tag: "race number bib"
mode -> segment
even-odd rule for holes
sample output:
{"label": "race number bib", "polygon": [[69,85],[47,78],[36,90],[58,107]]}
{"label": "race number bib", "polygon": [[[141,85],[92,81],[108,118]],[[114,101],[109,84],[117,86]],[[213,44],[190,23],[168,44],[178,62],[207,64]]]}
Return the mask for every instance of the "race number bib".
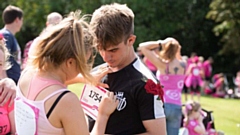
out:
{"label": "race number bib", "polygon": [[33,106],[18,98],[16,98],[15,103],[15,121],[17,133],[21,135],[37,135],[37,131],[38,125],[37,127],[39,115],[39,109]]}
{"label": "race number bib", "polygon": [[98,114],[98,110],[99,104],[107,91],[106,89],[100,87],[92,86],[94,85],[85,84],[81,95],[80,98],[80,102],[83,108],[84,112],[95,120],[96,120]]}

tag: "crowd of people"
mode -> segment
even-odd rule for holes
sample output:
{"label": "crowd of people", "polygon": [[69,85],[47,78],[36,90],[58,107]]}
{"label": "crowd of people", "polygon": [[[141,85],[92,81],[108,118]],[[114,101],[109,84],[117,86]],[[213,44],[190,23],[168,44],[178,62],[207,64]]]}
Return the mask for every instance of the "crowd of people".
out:
{"label": "crowd of people", "polygon": [[[214,62],[212,57],[208,57],[206,60],[203,56],[198,56],[194,51],[189,57],[185,55],[183,56],[179,56],[180,60],[186,61],[185,74],[184,86],[182,90],[182,93],[184,93],[185,101],[188,101],[188,95],[191,95],[190,100],[197,100],[199,103],[201,95],[205,94],[206,95],[210,95],[214,97],[223,98],[240,98],[240,94],[239,87],[240,87],[238,79],[240,74],[239,73],[240,71],[237,72],[236,75],[230,75],[226,73],[217,73],[213,74],[213,66],[212,68],[213,62]],[[158,76],[161,73],[165,72],[158,69],[157,68],[156,63],[155,65],[150,61],[147,58],[141,51],[142,50],[138,49],[138,54],[142,59],[145,65],[152,71],[154,75]],[[157,49],[150,50],[156,54],[160,53],[161,55],[161,52],[158,47]],[[231,84],[232,82],[234,86],[230,86]],[[156,53],[156,50],[158,50],[158,53]],[[160,57],[157,54],[156,57]],[[197,98],[195,99],[195,95]]]}
{"label": "crowd of people", "polygon": [[[0,122],[1,129],[5,128],[8,130],[0,130],[2,134],[19,134],[17,135],[43,134],[100,134],[166,134],[166,125],[165,116],[163,108],[163,92],[161,87],[157,80],[136,55],[133,47],[136,37],[134,34],[134,15],[131,9],[123,4],[112,3],[114,4],[103,5],[93,13],[90,23],[86,22],[85,16],[81,15],[81,11],[71,12],[69,15],[53,25],[47,28],[47,32],[43,32],[29,45],[27,59],[23,70],[21,70],[21,65],[18,61],[21,55],[17,41],[14,35],[21,29],[23,18],[23,12],[19,7],[11,6],[6,7],[3,13],[3,19],[5,23],[5,27],[0,31],[3,35],[1,42],[1,46],[6,46],[11,54],[9,61],[13,69],[17,74],[10,72],[2,77],[10,80],[1,81],[4,88],[1,91],[0,96],[3,100],[4,107],[0,107],[3,115],[6,120]],[[94,122],[91,118],[87,121],[84,113],[77,96],[67,89],[67,84],[77,81],[104,86],[109,90],[100,102],[97,119]],[[99,75],[91,74],[91,70],[94,60],[94,50],[97,49],[108,66],[104,67],[106,71]],[[16,87],[12,90],[9,84]],[[97,81],[103,78],[102,83]],[[14,105],[7,104],[10,103],[14,102]],[[155,89],[150,86],[155,85]],[[154,93],[152,90],[158,90]],[[88,122],[89,128],[87,127]]]}
{"label": "crowd of people", "polygon": [[[142,56],[140,56],[147,67],[150,66],[149,68],[154,69],[153,66],[155,66],[156,71],[151,70],[152,72],[161,83],[164,87],[163,86],[164,94],[164,110],[166,117],[166,123],[167,133],[170,135],[176,135],[182,133],[180,129],[187,129],[189,135],[208,134],[208,135],[213,134],[219,135],[225,133],[217,131],[209,125],[214,121],[208,121],[208,126],[203,124],[203,119],[206,117],[203,112],[201,108],[200,101],[200,97],[202,93],[205,89],[208,89],[211,81],[212,71],[212,67],[213,59],[210,57],[204,61],[204,58],[193,53],[190,58],[181,55],[181,46],[179,42],[175,39],[170,37],[163,40],[151,41],[144,42],[139,44],[138,50]],[[222,87],[216,85],[216,96],[221,97]],[[185,95],[185,103],[182,103],[182,93],[186,94]],[[186,96],[189,92],[191,96],[189,101],[188,96]],[[219,81],[219,78],[215,77],[215,81]],[[194,98],[194,95],[197,95],[197,99]],[[145,62],[147,58],[148,62]],[[223,83],[221,81],[221,86]],[[184,105],[184,109],[182,109]],[[182,125],[180,124],[185,123]]]}
{"label": "crowd of people", "polygon": [[[14,35],[21,30],[23,22],[23,11],[18,7],[10,5],[5,8],[2,15],[5,26],[0,31],[0,109],[0,135],[15,134],[22,135],[45,134],[67,135],[88,134],[100,135],[103,134],[144,134],[177,135],[181,126],[183,108],[182,97],[183,89],[186,93],[191,92],[191,100],[194,101],[194,95],[197,95],[197,102],[185,103],[186,113],[184,122],[184,126],[189,130],[190,135],[201,134],[207,134],[207,130],[202,124],[200,100],[201,91],[210,88],[209,85],[211,81],[213,60],[210,56],[205,62],[203,57],[200,57],[193,53],[189,59],[181,55],[181,46],[177,39],[170,37],[153,41],[149,41],[143,42],[138,45],[138,50],[144,57],[139,57],[134,49],[134,45],[136,38],[134,34],[134,13],[127,5],[123,4],[114,3],[103,5],[94,11],[91,17],[90,22],[86,22],[86,16],[82,15],[80,10],[70,13],[65,17],[56,12],[50,13],[47,18],[46,27],[36,38],[28,42],[25,48],[23,64],[21,61],[21,53],[19,45]],[[78,82],[87,83],[94,85],[98,85],[109,90],[102,99],[99,106],[97,119],[95,120],[85,114],[77,96],[67,89],[67,85]],[[103,72],[96,74],[92,71],[95,56],[94,51],[97,50],[105,63],[99,66]],[[221,90],[220,74],[219,78],[215,78],[219,84],[215,86],[217,95]],[[236,84],[240,85],[239,81],[240,72],[236,80]]]}

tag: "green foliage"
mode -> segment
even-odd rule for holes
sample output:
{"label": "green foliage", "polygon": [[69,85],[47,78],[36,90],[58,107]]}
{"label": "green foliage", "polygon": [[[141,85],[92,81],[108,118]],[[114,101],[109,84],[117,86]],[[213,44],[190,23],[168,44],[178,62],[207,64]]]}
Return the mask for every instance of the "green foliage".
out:
{"label": "green foliage", "polygon": [[[7,0],[1,3],[0,11],[4,11],[3,10],[7,5],[11,4],[20,7],[24,12],[24,22],[23,26],[21,30],[16,36],[19,42],[22,49],[24,49],[25,43],[27,43],[27,41],[31,40],[38,36],[41,31],[43,30],[46,25],[46,18],[49,13],[54,12],[58,12],[64,16],[65,16],[71,12],[79,9],[82,10],[83,15],[84,14],[89,14],[93,12],[95,8],[96,8],[101,4],[97,4],[100,2],[89,0],[81,0],[83,1],[75,0],[60,0],[56,1],[50,0]],[[3,26],[3,24],[1,21],[1,26]]]}
{"label": "green foliage", "polygon": [[[200,0],[189,0],[185,1],[179,0],[152,0],[148,1],[144,0],[83,0],[59,0],[55,1],[51,0],[4,0],[1,4],[0,8],[1,12],[8,4],[12,4],[18,6],[24,10],[24,23],[21,31],[16,36],[22,49],[23,49],[27,41],[34,39],[42,30],[45,26],[46,18],[49,13],[55,11],[61,13],[62,15],[66,15],[70,12],[78,9],[82,10],[82,14],[92,14],[94,10],[104,4],[107,4],[115,2],[125,4],[132,9],[135,14],[135,33],[137,37],[134,47],[137,48],[139,43],[145,41],[163,39],[170,36],[176,38],[182,46],[182,54],[190,56],[191,52],[195,52],[199,55],[204,56],[204,58],[211,56],[215,59],[214,71],[218,72],[223,70],[223,62],[227,61],[226,53],[222,53],[229,49],[234,50],[234,53],[239,53],[240,49],[236,45],[239,41],[239,2],[226,0],[214,0],[210,7],[211,7],[211,18],[216,20],[210,20],[206,18],[206,14],[210,11],[209,6],[212,1]],[[229,67],[230,71],[233,67],[237,67],[235,63],[232,63]],[[214,33],[212,30],[216,23],[218,24],[214,29]],[[228,45],[223,46],[223,41]],[[230,57],[237,63],[234,57]],[[97,59],[97,63],[103,60]],[[225,5],[221,4],[225,1]],[[3,26],[2,21],[0,25]],[[230,8],[232,10],[226,10]]]}
{"label": "green foliage", "polygon": [[236,67],[234,70],[239,70],[240,64],[240,56],[239,58],[240,52],[240,45],[239,47],[240,39],[240,1],[233,0],[213,0],[210,6],[211,9],[206,16],[208,19],[212,19],[216,22],[216,26],[213,29],[214,32],[216,36],[220,36],[221,38],[220,42],[223,46],[223,48],[219,51],[219,55],[223,55],[229,58],[225,60],[226,63],[228,59],[232,59],[231,64]]}

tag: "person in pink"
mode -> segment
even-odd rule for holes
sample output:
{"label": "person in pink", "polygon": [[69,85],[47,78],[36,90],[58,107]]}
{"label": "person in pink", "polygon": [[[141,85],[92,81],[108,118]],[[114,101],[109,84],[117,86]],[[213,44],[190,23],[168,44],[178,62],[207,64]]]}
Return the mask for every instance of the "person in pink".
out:
{"label": "person in pink", "polygon": [[22,68],[21,66],[22,70],[25,68],[25,67],[27,63],[28,55],[29,50],[31,45],[32,45],[33,41],[34,40],[31,40],[27,42],[24,48],[23,59]]}
{"label": "person in pink", "polygon": [[194,64],[194,60],[196,56],[197,58],[197,53],[196,52],[192,52],[190,56],[187,60],[187,69],[188,67],[188,66],[192,64],[193,62]]}
{"label": "person in pink", "polygon": [[[156,76],[163,86],[164,94],[164,111],[166,116],[167,134],[170,135],[174,135],[178,134],[180,127],[182,118],[182,112],[181,93],[184,85],[185,73],[186,62],[185,61],[181,59],[181,52],[180,54],[181,47],[179,43],[176,39],[172,38],[166,38],[165,40],[153,41],[144,42],[139,44],[139,48],[147,59],[150,61],[157,67],[158,71],[157,76]],[[151,50],[154,48],[159,48],[159,45],[161,49],[157,56]]]}
{"label": "person in pink", "polygon": [[209,88],[209,84],[211,79],[212,73],[212,69],[213,59],[214,58],[210,57],[208,59],[203,62],[204,76],[205,76],[204,80],[204,84],[203,89]]}
{"label": "person in pink", "polygon": [[202,113],[201,106],[198,102],[193,101],[189,101],[185,104],[185,108],[184,117],[185,115],[184,122],[184,127],[188,129],[188,131],[189,135],[202,135],[207,133],[203,123],[203,117]]}
{"label": "person in pink", "polygon": [[237,91],[235,92],[240,93],[240,71],[239,71],[236,73],[235,84],[237,87]]}
{"label": "person in pink", "polygon": [[[90,73],[94,58],[92,52],[94,48],[93,44],[93,36],[89,31],[89,27],[88,23],[84,21],[84,18],[78,18],[81,16],[79,11],[75,12],[72,12],[58,24],[52,27],[48,32],[44,33],[36,46],[36,49],[33,54],[34,57],[29,57],[32,62],[31,65],[27,65],[21,75],[17,88],[15,103],[15,111],[14,109],[15,116],[16,134],[21,135],[89,135],[89,130],[88,130],[84,112],[77,95],[71,92],[67,89],[66,82],[74,78],[80,73],[87,82],[96,85],[97,83],[94,78]],[[118,102],[113,92],[106,92],[105,96],[101,98],[100,104],[98,108],[98,114],[97,119],[91,134],[100,135],[104,133],[108,120],[112,112],[116,109]]]}
{"label": "person in pink", "polygon": [[[203,67],[204,61],[204,57],[202,56],[198,56],[198,61],[197,65],[201,68],[203,69],[201,69],[203,72],[204,75],[204,65]],[[204,77],[205,77],[205,75],[201,76]],[[204,78],[203,77],[203,79],[204,79]]]}
{"label": "person in pink", "polygon": [[15,132],[14,117],[13,111],[14,107],[14,105],[9,106],[11,105],[9,105],[10,101],[10,99],[5,105],[0,107],[0,129],[1,129],[0,131],[0,135],[5,135],[9,133],[13,133],[14,134]]}
{"label": "person in pink", "polygon": [[183,125],[185,129],[187,129],[189,135],[224,135],[224,132],[220,131],[218,131],[215,129],[211,127],[211,125],[212,121],[209,121],[206,126],[206,127],[204,126],[203,119],[208,116],[207,115],[206,112],[204,112],[201,108],[201,107],[200,103],[193,101],[189,100],[191,101],[186,102],[185,107]]}
{"label": "person in pink", "polygon": [[186,73],[188,76],[185,81],[186,86],[190,89],[192,101],[194,99],[194,95],[197,95],[198,101],[200,101],[200,95],[201,87],[203,83],[202,78],[204,78],[203,71],[201,67],[197,64],[198,62],[198,58],[196,55],[193,60],[193,63],[189,65],[187,70]]}
{"label": "person in pink", "polygon": [[212,95],[212,96],[216,97],[220,97],[222,98],[226,95],[224,87],[225,83],[225,77],[223,73],[220,73],[213,75],[213,80],[212,78],[213,82],[214,89]]}
{"label": "person in pink", "polygon": [[[187,73],[184,81],[184,86],[183,91],[184,89],[183,93],[184,92],[185,101],[188,101],[188,95],[190,92],[190,88],[186,86],[186,83],[185,83],[187,79],[189,76]],[[195,56],[196,58],[197,54],[196,52],[192,52],[190,56],[191,57],[189,57],[186,59],[187,63],[186,69],[188,69],[189,65],[191,65],[193,63],[194,59]]]}
{"label": "person in pink", "polygon": [[[0,106],[0,135],[5,135],[10,133],[13,134],[15,133],[14,114],[14,110],[13,112],[14,106],[11,102],[11,99],[8,99],[7,102]],[[2,73],[4,72],[11,67],[10,63],[9,63],[8,59],[10,55],[7,48],[6,48],[4,39],[2,34],[0,34],[0,86],[2,87],[3,86],[5,81],[12,81],[12,87],[16,88],[15,82],[9,78],[8,78],[5,76],[7,75]],[[0,97],[5,94],[3,89],[1,88],[0,91]]]}

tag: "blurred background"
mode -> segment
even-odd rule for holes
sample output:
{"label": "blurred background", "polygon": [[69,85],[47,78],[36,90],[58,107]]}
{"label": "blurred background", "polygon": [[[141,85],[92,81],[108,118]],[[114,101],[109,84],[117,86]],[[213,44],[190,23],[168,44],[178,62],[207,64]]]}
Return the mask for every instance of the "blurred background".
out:
{"label": "blurred background", "polygon": [[[1,4],[0,9],[1,16],[4,8],[10,4],[20,7],[24,12],[24,23],[22,29],[16,36],[23,52],[27,42],[38,36],[45,26],[47,15],[51,12],[58,12],[66,16],[70,11],[74,11],[78,9],[82,10],[83,14],[91,14],[97,8],[103,4],[115,2],[124,4],[125,3],[135,12],[135,33],[137,37],[135,48],[137,48],[138,44],[143,41],[163,39],[170,36],[176,38],[182,46],[182,55],[190,56],[192,52],[198,53],[196,55],[202,56],[206,59],[210,56],[214,58],[213,69],[213,74],[221,72],[232,75],[234,75],[240,68],[240,0],[0,0]],[[98,64],[102,62],[101,58],[98,56],[95,63]],[[3,22],[0,20],[0,26],[3,27]]]}

